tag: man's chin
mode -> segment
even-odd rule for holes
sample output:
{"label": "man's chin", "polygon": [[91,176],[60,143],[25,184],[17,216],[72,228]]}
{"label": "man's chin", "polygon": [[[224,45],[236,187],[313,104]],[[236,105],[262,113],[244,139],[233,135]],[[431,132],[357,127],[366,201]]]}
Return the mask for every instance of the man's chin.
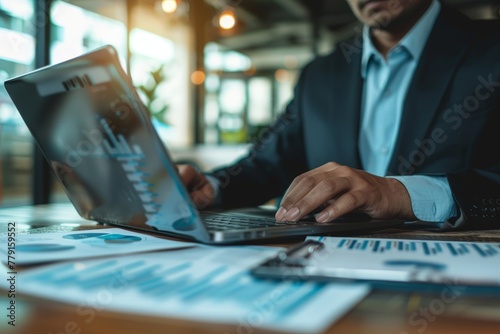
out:
{"label": "man's chin", "polygon": [[384,30],[390,30],[390,28],[393,24],[393,23],[397,18],[392,15],[388,14],[390,13],[386,11],[379,11],[381,12],[373,13],[371,14],[368,19],[366,19],[364,23],[370,27],[373,28]]}

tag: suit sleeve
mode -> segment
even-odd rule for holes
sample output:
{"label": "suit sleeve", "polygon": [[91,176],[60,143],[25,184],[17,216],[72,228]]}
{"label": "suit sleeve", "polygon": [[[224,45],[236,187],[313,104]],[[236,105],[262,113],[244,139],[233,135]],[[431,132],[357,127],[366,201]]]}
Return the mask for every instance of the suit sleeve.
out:
{"label": "suit sleeve", "polygon": [[447,175],[454,199],[460,212],[458,219],[449,226],[452,227],[466,227],[470,229],[491,229],[500,228],[500,165],[490,169],[472,169],[449,174]]}
{"label": "suit sleeve", "polygon": [[306,66],[295,88],[293,100],[287,106],[285,110],[275,122],[265,131],[259,137],[251,147],[247,156],[236,163],[232,165],[214,171],[210,174],[218,179],[221,208],[230,208],[260,205],[271,199],[282,195],[295,177],[307,170],[303,138],[302,123],[300,112],[302,83]]}

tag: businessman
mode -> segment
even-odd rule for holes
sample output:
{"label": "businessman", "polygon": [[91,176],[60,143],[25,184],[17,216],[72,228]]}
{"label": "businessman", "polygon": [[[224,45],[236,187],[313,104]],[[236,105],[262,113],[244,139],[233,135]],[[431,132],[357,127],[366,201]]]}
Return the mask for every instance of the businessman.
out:
{"label": "businessman", "polygon": [[[314,211],[318,222],[328,222],[352,211],[361,211],[375,218],[389,218],[416,219],[434,222],[448,222],[451,227],[473,220],[480,224],[484,218],[470,215],[465,209],[472,205],[467,186],[477,178],[488,187],[488,194],[500,188],[499,168],[500,162],[500,33],[498,22],[474,21],[435,0],[347,0],[354,13],[364,26],[351,41],[340,43],[332,54],[315,59],[304,68],[295,88],[294,97],[281,117],[251,149],[249,155],[232,166],[219,169],[208,175],[199,174],[190,166],[180,166],[179,171],[199,207],[210,205],[230,207],[259,205],[272,198],[283,196],[275,219],[294,221]],[[484,189],[478,186],[476,197],[481,198]]]}

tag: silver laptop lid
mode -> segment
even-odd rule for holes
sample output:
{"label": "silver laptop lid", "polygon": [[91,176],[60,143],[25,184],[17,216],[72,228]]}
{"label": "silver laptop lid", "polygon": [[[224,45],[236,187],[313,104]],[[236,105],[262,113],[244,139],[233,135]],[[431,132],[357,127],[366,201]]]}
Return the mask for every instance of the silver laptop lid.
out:
{"label": "silver laptop lid", "polygon": [[82,217],[102,222],[149,230],[154,230],[186,236],[202,241],[209,241],[208,234],[177,173],[176,169],[151,123],[147,111],[140,100],[128,77],[120,66],[116,51],[112,46],[106,46],[62,63],[49,66],[6,81],[5,86],[13,101],[70,199]]}

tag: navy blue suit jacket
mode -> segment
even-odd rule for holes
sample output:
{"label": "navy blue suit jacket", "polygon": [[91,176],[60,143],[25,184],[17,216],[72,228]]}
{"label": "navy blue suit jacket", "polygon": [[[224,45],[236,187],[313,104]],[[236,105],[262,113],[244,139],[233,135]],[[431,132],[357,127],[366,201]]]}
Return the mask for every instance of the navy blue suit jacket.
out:
{"label": "navy blue suit jacket", "polygon": [[[462,210],[460,219],[474,220],[481,224],[492,219],[467,214],[472,202],[483,199],[482,189],[475,189],[471,199],[469,184],[472,179],[480,179],[489,185],[487,198],[499,198],[500,179],[497,167],[500,163],[500,27],[499,21],[474,21],[444,5],[425,47],[411,83],[406,98],[396,145],[388,169],[388,175],[435,174],[448,175],[457,203]],[[281,116],[250,150],[250,154],[236,164],[213,172],[221,184],[221,199],[224,207],[248,206],[258,205],[283,193],[296,176],[331,161],[362,170],[358,147],[363,82],[360,71],[362,48],[361,35],[352,40],[340,43],[332,54],[315,59],[304,68],[296,86],[293,99]]]}

